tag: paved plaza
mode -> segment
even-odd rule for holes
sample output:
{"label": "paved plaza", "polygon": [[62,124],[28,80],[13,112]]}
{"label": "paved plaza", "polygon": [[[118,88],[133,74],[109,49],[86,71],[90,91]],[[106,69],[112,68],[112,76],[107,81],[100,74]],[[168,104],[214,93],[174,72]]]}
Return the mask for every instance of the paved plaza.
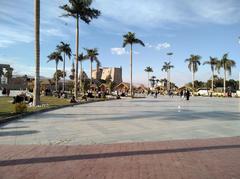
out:
{"label": "paved plaza", "polygon": [[108,144],[115,143],[160,141],[182,139],[196,139],[226,137],[240,136],[240,99],[229,98],[225,99],[221,98],[213,98],[197,97],[193,98],[189,101],[184,101],[177,97],[171,98],[162,96],[157,99],[151,97],[140,99],[126,99],[111,101],[93,103],[75,106],[35,115],[30,116],[26,118],[12,122],[4,126],[0,126],[0,144],[48,144],[71,145]]}
{"label": "paved plaza", "polygon": [[23,119],[14,121],[0,127],[0,178],[14,179],[19,178],[54,178],[112,179],[123,179],[127,178],[146,179],[158,179],[162,178],[177,179],[187,179],[191,178],[198,179],[216,179],[227,178],[236,179],[240,177],[240,162],[239,158],[240,152],[240,99],[228,98],[229,99],[195,97],[188,101],[184,101],[178,97],[171,98],[167,97],[154,98],[149,97],[141,99],[126,99],[94,103],[75,106],[30,116]]}

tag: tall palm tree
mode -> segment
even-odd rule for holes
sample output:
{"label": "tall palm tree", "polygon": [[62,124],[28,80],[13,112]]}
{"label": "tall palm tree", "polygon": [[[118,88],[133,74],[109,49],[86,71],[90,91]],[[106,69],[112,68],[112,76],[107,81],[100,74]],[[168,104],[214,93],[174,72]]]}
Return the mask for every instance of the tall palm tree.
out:
{"label": "tall palm tree", "polygon": [[214,89],[214,78],[216,66],[218,62],[218,58],[214,57],[216,58],[210,56],[210,57],[209,61],[205,61],[203,64],[203,65],[207,65],[205,64],[210,65],[212,73],[212,82],[211,87],[212,85],[212,92]]}
{"label": "tall palm tree", "polygon": [[92,76],[92,66],[93,62],[96,62],[98,67],[99,66],[101,65],[101,64],[98,58],[99,52],[98,54],[98,50],[97,48],[91,49],[86,49],[85,47],[85,49],[87,53],[86,57],[90,60],[90,87],[92,84],[92,79],[93,81]]}
{"label": "tall palm tree", "polygon": [[148,73],[148,89],[149,87],[149,83],[150,73],[154,72],[153,71],[153,69],[149,66],[145,68],[147,69],[143,70]]}
{"label": "tall palm tree", "polygon": [[192,86],[194,90],[195,73],[198,71],[198,66],[201,65],[200,59],[201,61],[201,56],[197,55],[190,55],[190,58],[186,59],[185,62],[188,62],[188,67],[189,69],[192,73]]}
{"label": "tall palm tree", "polygon": [[133,44],[139,44],[143,46],[145,46],[145,45],[142,40],[136,38],[135,33],[129,32],[127,34],[123,35],[123,48],[124,48],[128,45],[130,45],[130,89],[131,97],[133,97],[133,91],[132,76],[132,70],[133,54]]}
{"label": "tall palm tree", "polygon": [[39,41],[40,37],[40,0],[35,0],[34,3],[35,18],[34,22],[35,40],[35,76],[34,87],[33,102],[33,106],[41,105],[40,104],[40,39]]}
{"label": "tall palm tree", "polygon": [[167,82],[168,80],[167,87],[168,92],[169,91],[171,87],[170,72],[173,67],[174,69],[174,66],[170,64],[172,63],[170,62],[164,62],[164,64],[162,68],[162,72],[163,71],[167,72]]}
{"label": "tall palm tree", "polygon": [[224,96],[226,92],[226,86],[227,72],[230,76],[231,74],[232,68],[236,66],[236,62],[233,60],[228,58],[228,53],[224,54],[221,60],[217,63],[216,67],[219,73],[219,71],[222,67],[224,71]]}
{"label": "tall palm tree", "polygon": [[46,62],[55,61],[56,65],[56,69],[55,82],[55,90],[58,91],[58,77],[57,73],[58,69],[58,65],[60,61],[63,61],[63,59],[60,53],[61,52],[56,51],[52,53],[48,56],[48,59],[50,59]]}
{"label": "tall palm tree", "polygon": [[83,85],[82,87],[82,82],[83,78],[82,80],[83,74],[83,70],[82,63],[85,59],[86,61],[88,57],[82,53],[80,55],[79,53],[78,60],[80,63],[80,72],[79,76],[80,86],[80,90],[82,90]]}
{"label": "tall palm tree", "polygon": [[93,1],[91,0],[69,0],[69,4],[66,4],[62,6],[59,7],[67,12],[62,16],[64,16],[69,17],[70,16],[76,19],[76,57],[75,61],[76,65],[75,78],[75,83],[74,94],[76,98],[77,98],[78,76],[78,68],[79,42],[79,20],[81,20],[86,23],[88,24],[92,21],[91,20],[100,16],[101,12],[99,10],[89,7],[91,6]]}
{"label": "tall palm tree", "polygon": [[4,74],[3,69],[4,68],[0,68],[0,85],[1,83],[1,79]]}
{"label": "tall palm tree", "polygon": [[7,84],[10,84],[10,80],[12,79],[12,74],[14,69],[10,67],[10,69],[9,67],[4,75],[5,76],[7,80]]}
{"label": "tall palm tree", "polygon": [[[57,51],[60,51],[58,52],[63,53],[63,74],[64,74],[66,73],[65,68],[65,61],[66,55],[69,59],[70,60],[72,53],[70,46],[71,45],[63,42],[60,42],[59,46],[58,44],[57,47]],[[63,93],[65,90],[65,75],[63,75]]]}

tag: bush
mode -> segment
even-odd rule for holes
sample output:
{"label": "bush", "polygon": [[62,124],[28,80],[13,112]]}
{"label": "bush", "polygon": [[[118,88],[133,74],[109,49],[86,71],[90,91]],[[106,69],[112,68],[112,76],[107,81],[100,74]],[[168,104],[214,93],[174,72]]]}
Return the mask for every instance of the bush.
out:
{"label": "bush", "polygon": [[22,113],[27,112],[27,105],[24,103],[18,103],[16,104],[15,105],[15,113]]}

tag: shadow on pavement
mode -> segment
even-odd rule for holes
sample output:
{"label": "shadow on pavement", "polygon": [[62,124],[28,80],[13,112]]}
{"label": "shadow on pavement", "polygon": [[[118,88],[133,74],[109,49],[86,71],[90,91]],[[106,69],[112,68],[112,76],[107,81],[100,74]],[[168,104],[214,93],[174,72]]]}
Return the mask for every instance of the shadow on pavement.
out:
{"label": "shadow on pavement", "polygon": [[29,135],[39,133],[39,131],[33,130],[26,130],[22,131],[8,131],[0,132],[0,137],[9,136],[14,136]]}
{"label": "shadow on pavement", "polygon": [[88,154],[79,155],[61,156],[46,157],[36,158],[14,159],[15,160],[4,160],[0,161],[0,166],[7,166],[22,165],[31,164],[46,163],[61,162],[72,161],[81,160],[102,159],[106,159],[110,158],[135,156],[154,155],[166,154],[177,153],[195,152],[202,151],[217,150],[230,149],[239,149],[240,145],[223,145],[219,146],[207,146],[203,147],[183,148],[170,149],[156,150],[148,150],[136,151],[116,152],[108,153]]}

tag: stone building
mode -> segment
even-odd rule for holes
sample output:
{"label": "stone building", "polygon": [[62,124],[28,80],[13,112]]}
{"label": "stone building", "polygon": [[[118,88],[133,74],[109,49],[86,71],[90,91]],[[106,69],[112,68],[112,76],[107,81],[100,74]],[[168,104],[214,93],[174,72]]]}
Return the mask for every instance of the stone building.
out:
{"label": "stone building", "polygon": [[122,81],[122,67],[118,68],[114,67],[113,68],[109,67],[102,67],[104,68],[97,67],[97,69],[95,70],[93,70],[92,75],[93,79],[102,80],[107,80],[110,76],[111,78],[111,80],[117,84],[120,84]]}

